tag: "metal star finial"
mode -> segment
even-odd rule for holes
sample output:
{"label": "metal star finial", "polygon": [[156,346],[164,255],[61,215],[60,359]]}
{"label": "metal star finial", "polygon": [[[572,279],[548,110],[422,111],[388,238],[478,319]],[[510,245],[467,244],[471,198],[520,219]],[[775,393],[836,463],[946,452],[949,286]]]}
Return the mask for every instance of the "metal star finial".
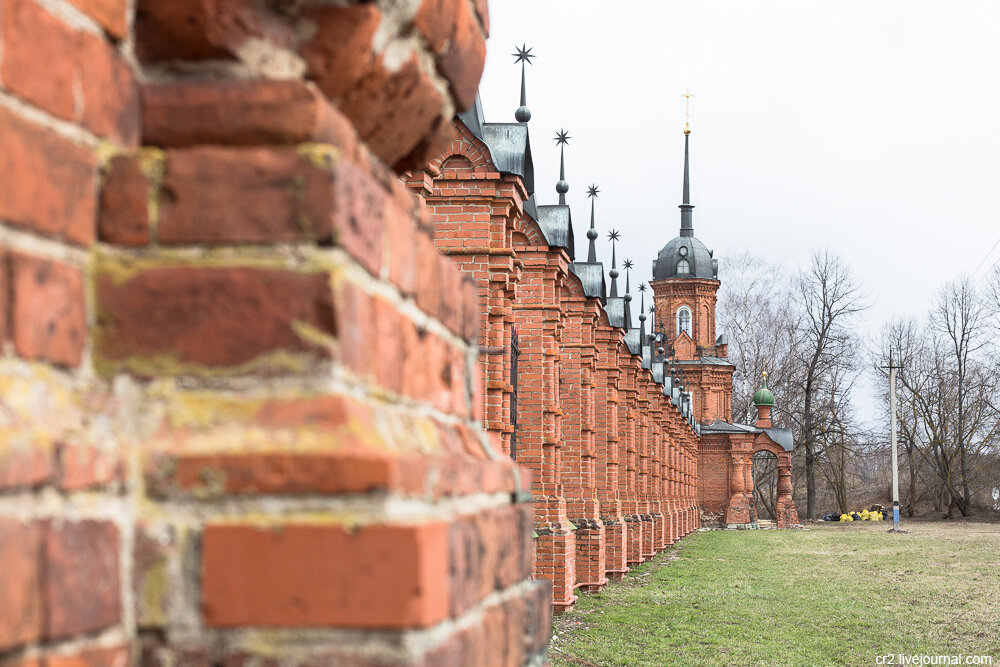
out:
{"label": "metal star finial", "polygon": [[567,134],[569,133],[562,128],[557,134],[554,140],[557,142],[557,145],[568,144],[568,140],[572,138]]}
{"label": "metal star finial", "polygon": [[626,259],[623,264],[623,268],[627,270],[629,270],[633,267],[633,263],[631,259]]}
{"label": "metal star finial", "polygon": [[587,197],[598,197],[599,191],[598,186],[593,184],[588,188]]}
{"label": "metal star finial", "polygon": [[645,292],[647,288],[646,284],[644,283],[640,283],[640,285],[638,287],[638,291],[643,292]]}
{"label": "metal star finial", "polygon": [[610,241],[615,241],[619,240],[620,236],[620,232],[616,230],[612,230],[608,233],[608,237]]}
{"label": "metal star finial", "polygon": [[648,312],[653,313],[655,313],[655,307],[656,306],[652,305],[648,308]]}
{"label": "metal star finial", "polygon": [[516,53],[510,54],[516,58],[515,63],[525,62],[530,65],[531,64],[531,58],[537,57],[531,54],[532,48],[527,48],[525,43],[521,47],[516,47],[515,44]]}

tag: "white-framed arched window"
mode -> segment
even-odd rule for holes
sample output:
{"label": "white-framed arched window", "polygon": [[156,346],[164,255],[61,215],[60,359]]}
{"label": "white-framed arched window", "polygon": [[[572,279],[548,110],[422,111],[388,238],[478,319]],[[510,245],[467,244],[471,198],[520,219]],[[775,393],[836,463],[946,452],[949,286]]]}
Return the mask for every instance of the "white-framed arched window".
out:
{"label": "white-framed arched window", "polygon": [[691,310],[686,306],[682,306],[677,312],[676,316],[677,336],[684,332],[690,336],[692,336],[692,317]]}
{"label": "white-framed arched window", "polygon": [[689,262],[685,259],[678,260],[676,272],[678,275],[683,274],[689,274],[690,271],[689,266]]}

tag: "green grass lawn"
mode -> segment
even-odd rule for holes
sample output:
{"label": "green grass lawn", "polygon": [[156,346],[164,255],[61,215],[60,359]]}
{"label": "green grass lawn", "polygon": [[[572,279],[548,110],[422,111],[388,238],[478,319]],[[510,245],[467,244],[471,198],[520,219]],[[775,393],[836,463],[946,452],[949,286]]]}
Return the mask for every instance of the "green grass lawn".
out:
{"label": "green grass lawn", "polygon": [[887,534],[891,522],[849,524],[824,524],[797,531],[706,531],[693,534],[598,594],[582,595],[574,611],[555,618],[550,657],[555,665],[779,665],[874,664],[882,654],[988,655],[1000,666],[1000,525],[984,523],[905,522],[906,535]]}

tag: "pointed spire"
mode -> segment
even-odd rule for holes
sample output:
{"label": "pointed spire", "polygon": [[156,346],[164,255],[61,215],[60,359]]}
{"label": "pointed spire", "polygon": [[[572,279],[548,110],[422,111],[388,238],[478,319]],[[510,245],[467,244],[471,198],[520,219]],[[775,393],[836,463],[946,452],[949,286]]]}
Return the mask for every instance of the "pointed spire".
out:
{"label": "pointed spire", "polygon": [[565,179],[565,173],[564,150],[565,146],[571,138],[566,130],[562,129],[556,135],[555,140],[560,148],[560,173],[559,180],[556,185],[556,190],[559,195],[559,205],[566,205],[566,200],[565,196],[569,189],[569,185]]}
{"label": "pointed spire", "polygon": [[591,200],[592,207],[591,210],[591,220],[590,227],[587,232],[587,236],[589,240],[588,263],[597,263],[595,242],[598,237],[598,233],[595,228],[594,203],[599,194],[598,186],[592,184],[588,189],[588,196]]}
{"label": "pointed spire", "polygon": [[623,268],[625,269],[626,277],[625,298],[624,296],[626,302],[630,302],[632,299],[630,292],[630,270],[633,266],[632,260],[626,259],[623,264]]}
{"label": "pointed spire", "polygon": [[655,305],[651,305],[648,310],[650,314],[650,335],[652,335],[654,330],[655,309]]}
{"label": "pointed spire", "polygon": [[639,283],[638,290],[640,293],[640,312],[638,318],[640,322],[640,345],[647,345],[646,336],[645,322],[647,318],[645,313],[644,298],[645,292],[647,288],[646,283]]}
{"label": "pointed spire", "polygon": [[521,86],[520,105],[515,114],[515,119],[520,123],[527,123],[531,118],[531,113],[527,106],[526,101],[525,63],[531,64],[531,58],[537,57],[531,54],[531,49],[524,44],[519,48],[515,46],[516,52],[510,55],[515,57],[515,64],[520,62],[522,66],[521,79]]}
{"label": "pointed spire", "polygon": [[690,202],[689,146],[689,139],[691,132],[688,115],[690,97],[690,93],[685,93],[686,107],[685,113],[686,117],[684,131],[685,141],[684,164],[683,187],[683,201],[679,208],[681,209],[681,223],[680,236],[685,236],[689,237],[693,236],[693,229],[692,214],[694,206]]}
{"label": "pointed spire", "polygon": [[620,275],[616,265],[616,248],[615,243],[620,237],[618,230],[611,230],[608,235],[608,237],[612,244],[612,262],[609,274],[611,278],[611,289],[609,297],[618,297],[616,278]]}

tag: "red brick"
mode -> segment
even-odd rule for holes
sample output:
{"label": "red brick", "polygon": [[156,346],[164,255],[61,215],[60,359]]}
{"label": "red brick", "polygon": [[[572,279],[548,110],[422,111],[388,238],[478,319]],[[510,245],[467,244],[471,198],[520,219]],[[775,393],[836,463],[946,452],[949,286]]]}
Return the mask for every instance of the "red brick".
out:
{"label": "red brick", "polygon": [[465,0],[458,1],[455,30],[448,50],[436,60],[441,73],[448,79],[456,107],[461,111],[470,108],[474,101],[485,64],[486,49],[485,40],[477,20]]}
{"label": "red brick", "polygon": [[[354,123],[360,136],[374,153],[388,166],[394,166],[406,157],[411,163],[420,161],[410,154],[439,128],[447,107],[434,82],[422,69],[415,55],[392,72],[380,66],[341,100],[340,108]],[[423,147],[428,160],[441,146],[436,144]]]}
{"label": "red brick", "polygon": [[232,145],[267,145],[318,142],[335,145],[349,155],[354,155],[356,139],[353,127],[347,119],[329,103],[313,84],[297,81],[223,80],[219,81],[191,81],[147,85],[142,89],[143,127],[143,140],[145,144],[169,147],[181,147],[205,144]]}
{"label": "red brick", "polygon": [[158,241],[163,244],[216,243],[224,242],[253,243],[310,240],[329,242],[331,238],[331,214],[334,190],[331,167],[320,167],[294,149],[202,147],[169,151],[166,156],[158,228]]}
{"label": "red brick", "polygon": [[10,281],[8,259],[8,254],[6,248],[0,246],[0,348],[10,337],[10,324],[8,321],[10,301]]}
{"label": "red brick", "polygon": [[11,489],[30,488],[44,484],[54,476],[55,470],[51,448],[40,443],[22,444],[6,444],[0,445],[0,491]]}
{"label": "red brick", "polygon": [[12,292],[12,337],[17,353],[24,358],[44,360],[61,365],[75,367],[81,363],[86,334],[85,299],[82,274],[78,269],[55,262],[31,256],[12,253],[10,257]]}
{"label": "red brick", "polygon": [[45,551],[46,557],[44,583],[47,614],[45,636],[51,640],[94,631],[115,625],[121,621],[121,602],[119,572],[119,534],[116,525],[107,521],[86,520],[75,523],[51,522],[46,537]]}
{"label": "red brick", "polygon": [[5,108],[0,108],[0,182],[8,185],[0,189],[0,218],[11,224],[57,238],[85,245],[94,239],[96,199],[95,192],[96,158],[89,151],[50,131],[21,119]]}
{"label": "red brick", "polygon": [[484,34],[488,37],[490,28],[489,13],[488,0],[474,0],[477,15],[480,21]]}
{"label": "red brick", "polygon": [[97,22],[111,35],[117,39],[123,39],[127,29],[127,0],[68,0]]}
{"label": "red brick", "polygon": [[[98,276],[96,288],[100,331],[95,347],[103,362],[127,362],[133,357],[151,357],[172,360],[157,373],[177,373],[203,366],[237,366],[255,361],[262,355],[281,350],[316,358],[326,356],[329,352],[296,333],[297,326],[306,325],[323,334],[334,335],[336,331],[330,283],[327,274],[251,268],[160,267],[141,270],[119,282],[118,277],[104,274]],[[140,364],[131,369],[137,374],[149,373],[148,364]]]}
{"label": "red brick", "polygon": [[375,326],[375,366],[377,382],[382,387],[397,392],[401,391],[403,382],[402,377],[404,358],[403,347],[397,337],[403,326],[403,318],[392,303],[381,297],[372,298]]}
{"label": "red brick", "polygon": [[117,245],[137,247],[148,245],[151,241],[150,222],[150,205],[153,194],[152,185],[148,176],[142,169],[142,157],[133,155],[119,155],[110,160],[105,169],[100,196],[100,214],[98,222],[98,235],[101,241]]}
{"label": "red brick", "polygon": [[458,11],[458,3],[464,4],[466,0],[423,0],[413,20],[414,26],[427,41],[434,53],[439,55],[444,53],[454,34]]}
{"label": "red brick", "polygon": [[224,58],[232,58],[248,38],[259,38],[279,46],[289,47],[295,40],[295,31],[291,25],[267,8],[268,4],[251,0],[229,0],[222,2],[211,0],[174,0],[167,2],[156,0],[137,0],[135,20],[135,53],[142,62],[156,62],[168,60],[194,60]]}
{"label": "red brick", "polygon": [[373,55],[373,40],[380,21],[379,9],[371,5],[348,7],[321,7],[311,9],[306,15],[316,25],[316,32],[300,51],[308,66],[308,74],[354,123],[361,137],[384,163],[391,166],[410,155],[421,142],[438,128],[446,107],[432,80],[421,68],[415,55],[392,71],[386,69],[381,56]]}
{"label": "red brick", "polygon": [[337,320],[340,324],[338,343],[340,348],[338,357],[341,364],[359,377],[366,380],[374,378],[376,372],[377,350],[376,324],[373,297],[355,282],[344,280],[337,283],[335,302],[337,310]]}
{"label": "red brick", "polygon": [[364,4],[345,7],[330,7],[310,8],[305,17],[316,24],[316,33],[310,41],[306,42],[300,51],[309,68],[309,77],[314,80],[329,98],[336,101],[358,85],[370,72],[375,65],[374,46],[374,37],[381,20],[381,12],[374,4]]}
{"label": "red brick", "polygon": [[0,518],[0,562],[4,571],[0,579],[0,655],[8,649],[38,640],[42,636],[43,626],[42,575],[40,569],[43,535],[40,525],[35,523],[22,523],[8,519]]}
{"label": "red brick", "polygon": [[480,298],[479,294],[479,290],[474,280],[468,276],[464,276],[461,288],[463,293],[462,300],[462,305],[463,309],[462,320],[463,325],[462,336],[466,340],[470,341],[480,334],[480,321],[483,303]]}
{"label": "red brick", "polygon": [[402,208],[391,207],[386,211],[385,220],[385,241],[388,247],[388,256],[389,280],[395,284],[404,296],[409,296],[414,294],[417,288],[417,253],[414,236],[419,233],[415,227],[413,216]]}
{"label": "red brick", "polygon": [[59,487],[66,491],[73,491],[106,485],[121,479],[121,459],[116,451],[84,444],[61,444],[57,449],[59,464]]}
{"label": "red brick", "polygon": [[366,172],[345,160],[337,165],[334,187],[335,188],[333,212],[334,240],[371,273],[377,275],[382,267],[383,237],[387,217],[400,214],[392,209],[393,204],[386,190]]}
{"label": "red brick", "polygon": [[486,60],[486,42],[477,19],[466,0],[424,0],[412,23],[427,41],[437,58],[437,66],[450,83],[456,106],[463,110],[469,108],[475,99]]}
{"label": "red brick", "polygon": [[131,650],[127,645],[109,648],[94,648],[80,650],[71,654],[51,653],[45,658],[45,667],[128,667],[132,664],[131,659]]}
{"label": "red brick", "polygon": [[[75,114],[74,90],[79,84],[77,64],[74,62],[77,48],[76,34],[72,28],[44,10],[33,0],[8,0],[2,8],[3,23],[4,58],[0,70],[0,78],[15,94],[61,118],[74,120]],[[39,58],[38,47],[44,43],[51,57]]]}
{"label": "red brick", "polygon": [[[98,135],[109,137],[126,145],[135,145],[138,139],[138,100],[135,82],[130,69],[117,51],[98,36],[74,29],[43,9],[33,0],[9,0],[4,7],[4,58],[0,74],[7,87],[20,97],[58,117],[74,122],[79,122]],[[51,57],[39,58],[38,44],[46,44],[46,51]]]}
{"label": "red brick", "polygon": [[[206,480],[220,480],[220,486],[214,492],[229,494],[274,494],[289,495],[365,493],[391,491],[398,493],[411,493],[420,491],[422,487],[412,485],[403,468],[412,464],[411,460],[384,452],[356,451],[336,452],[307,452],[299,453],[255,452],[242,454],[184,455],[171,459],[172,475],[170,481],[173,488],[194,491],[198,497],[205,497]],[[166,491],[162,480],[156,480],[150,485],[153,491]]]}
{"label": "red brick", "polygon": [[418,251],[417,282],[416,302],[422,310],[435,317],[440,317],[442,300],[446,296],[442,294],[440,272],[442,268],[441,257],[437,252],[432,238],[426,233],[417,233],[416,238],[416,246]]}
{"label": "red brick", "polygon": [[305,627],[328,626],[380,629],[427,627],[446,619],[448,608],[447,526],[439,523],[412,526],[368,526],[350,531],[340,526],[285,524],[270,528],[239,525],[208,525],[203,536],[202,589],[204,618],[209,627],[261,626],[266,627]]}

